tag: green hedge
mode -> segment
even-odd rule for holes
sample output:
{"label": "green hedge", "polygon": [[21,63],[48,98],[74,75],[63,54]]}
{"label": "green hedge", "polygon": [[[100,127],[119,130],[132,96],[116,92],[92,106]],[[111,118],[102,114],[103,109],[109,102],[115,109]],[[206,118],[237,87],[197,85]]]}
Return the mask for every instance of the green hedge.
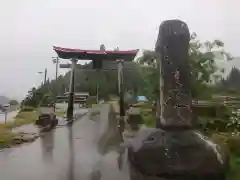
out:
{"label": "green hedge", "polygon": [[231,133],[213,133],[212,135],[211,133],[210,139],[212,139],[215,143],[219,144],[222,148],[224,150],[230,155],[230,164],[229,174],[228,176],[229,180],[240,180],[240,141],[240,136],[236,135],[234,135]]}

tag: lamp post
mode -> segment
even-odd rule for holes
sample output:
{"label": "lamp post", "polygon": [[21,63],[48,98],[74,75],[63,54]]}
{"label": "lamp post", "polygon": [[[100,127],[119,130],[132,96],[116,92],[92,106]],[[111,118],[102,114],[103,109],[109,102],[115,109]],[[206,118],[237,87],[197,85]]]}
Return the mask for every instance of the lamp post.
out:
{"label": "lamp post", "polygon": [[[58,73],[59,59],[58,57],[52,57],[52,60],[55,65],[56,65],[55,69],[56,67],[55,71],[55,75],[56,85],[55,87],[56,89],[55,93],[56,91],[55,98],[58,94],[58,90],[57,83]],[[54,111],[56,111],[55,105],[54,107]]]}
{"label": "lamp post", "polygon": [[38,74],[43,74],[44,72],[44,79],[43,84],[46,84],[47,74],[47,69],[46,67],[44,71],[39,71]]}

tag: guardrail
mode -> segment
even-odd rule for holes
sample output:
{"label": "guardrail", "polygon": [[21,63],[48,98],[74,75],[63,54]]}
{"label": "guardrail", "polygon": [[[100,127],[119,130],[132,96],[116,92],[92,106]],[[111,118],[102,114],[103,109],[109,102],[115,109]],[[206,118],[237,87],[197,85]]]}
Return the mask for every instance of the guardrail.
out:
{"label": "guardrail", "polygon": [[210,101],[204,100],[195,100],[191,102],[193,103],[192,104],[195,106],[216,106],[214,105],[218,106],[220,105],[224,106],[228,106],[239,105],[240,107],[240,101],[224,100],[225,101],[219,100],[214,100]]}

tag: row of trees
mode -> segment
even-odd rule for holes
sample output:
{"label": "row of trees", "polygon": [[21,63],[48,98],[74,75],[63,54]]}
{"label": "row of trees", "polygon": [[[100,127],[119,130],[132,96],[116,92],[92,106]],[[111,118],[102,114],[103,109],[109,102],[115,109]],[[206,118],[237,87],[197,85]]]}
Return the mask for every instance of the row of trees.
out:
{"label": "row of trees", "polygon": [[[232,59],[231,55],[224,50],[224,44],[222,41],[218,40],[202,42],[197,39],[197,36],[194,32],[191,36],[190,46],[189,53],[190,56],[189,61],[191,69],[192,87],[192,94],[193,98],[205,98],[205,96],[209,95],[207,88],[213,84],[215,84],[219,82],[224,72],[223,68],[218,66],[218,60],[221,59],[230,60]],[[154,95],[155,89],[159,86],[157,82],[159,82],[158,77],[157,61],[156,60],[157,58],[154,51],[146,50],[148,51],[144,51],[143,55],[138,59],[138,63],[147,65],[148,69],[142,69],[142,73],[145,84],[146,90],[145,88],[145,93],[149,94],[150,96]]]}
{"label": "row of trees", "polygon": [[[228,75],[230,80],[221,80],[221,76],[224,71],[220,66],[219,68],[217,64],[218,59],[223,58],[230,61],[232,58],[224,49],[224,43],[219,40],[200,42],[197,38],[197,36],[194,32],[191,37],[189,52],[190,56],[189,62],[191,67],[192,87],[192,95],[196,98],[201,98],[209,94],[206,90],[212,83],[223,84],[226,88],[229,84],[234,84],[236,74],[237,68],[233,69],[232,75]],[[154,51],[150,50],[145,50],[142,56],[135,61],[136,65],[134,69],[125,73],[124,83],[126,90],[130,90],[135,93],[145,95],[152,99],[154,99],[156,95],[156,90],[159,86],[157,63]],[[99,88],[101,98],[106,98],[110,95],[117,95],[117,73],[112,71],[89,72],[78,70],[76,72],[76,91],[87,91],[92,95],[96,95],[96,88],[98,82]],[[44,94],[49,93],[53,96],[62,94],[68,90],[70,75],[70,71],[64,76],[59,76],[57,80],[49,81],[44,85],[37,88],[32,88],[25,99],[25,104],[33,106],[37,106],[40,102],[44,95]],[[82,68],[86,68],[91,64],[84,64]],[[101,45],[101,49],[105,49],[105,45]]]}

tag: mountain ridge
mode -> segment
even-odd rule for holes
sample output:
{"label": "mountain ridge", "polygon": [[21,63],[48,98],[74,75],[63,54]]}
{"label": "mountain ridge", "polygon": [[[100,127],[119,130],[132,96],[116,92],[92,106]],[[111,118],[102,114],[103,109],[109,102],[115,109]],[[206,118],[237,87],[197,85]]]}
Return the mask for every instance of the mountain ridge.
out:
{"label": "mountain ridge", "polygon": [[10,99],[5,96],[1,95],[0,96],[0,104],[8,104],[10,100]]}

